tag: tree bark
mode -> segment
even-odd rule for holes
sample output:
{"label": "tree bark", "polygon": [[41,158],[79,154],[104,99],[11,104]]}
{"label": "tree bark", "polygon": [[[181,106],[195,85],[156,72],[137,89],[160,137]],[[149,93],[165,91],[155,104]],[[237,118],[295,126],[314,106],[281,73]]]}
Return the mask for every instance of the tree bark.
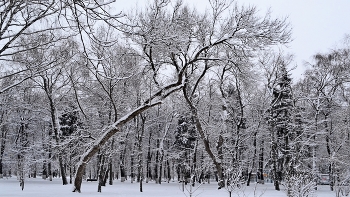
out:
{"label": "tree bark", "polygon": [[163,163],[164,156],[164,152],[163,147],[160,152],[159,167],[159,172],[158,183],[161,184],[162,177]]}
{"label": "tree bark", "polygon": [[111,160],[108,165],[109,165],[108,170],[109,168],[109,185],[113,185],[113,165]]}
{"label": "tree bark", "polygon": [[104,173],[103,174],[104,178],[103,176],[103,182],[102,186],[106,186],[107,180],[110,175],[109,174],[110,170],[109,169],[109,164],[108,166]]}
{"label": "tree bark", "polygon": [[142,186],[143,178],[143,157],[142,144],[144,136],[145,126],[146,117],[143,117],[141,113],[140,117],[141,121],[141,133],[138,137],[138,179],[140,185],[139,186],[140,192],[143,192],[143,184]]}
{"label": "tree bark", "polygon": [[151,150],[151,142],[152,132],[150,132],[148,143],[147,159],[146,168],[146,182],[147,184],[149,180],[152,176],[150,164],[151,164],[151,160],[152,158],[150,148]]}
{"label": "tree bark", "polygon": [[[328,125],[328,114],[324,114],[324,126],[326,133],[326,139],[325,137],[326,143],[326,147],[329,158],[333,157],[332,156],[332,154],[330,142],[331,131]],[[329,164],[329,172],[330,186],[330,190],[333,191],[334,191],[334,186],[335,182],[334,178],[333,161],[331,160]]]}
{"label": "tree bark", "polygon": [[259,176],[259,180],[263,185],[264,183],[264,170],[263,172],[264,164],[264,140],[261,141],[260,150],[259,156],[258,167],[259,169],[258,170],[259,174],[260,178]]}
{"label": "tree bark", "polygon": [[257,131],[255,131],[253,137],[254,137],[253,140],[254,153],[253,156],[251,169],[249,170],[248,175],[247,186],[250,186],[251,178],[253,169],[255,168],[255,162],[257,154]]}
{"label": "tree bark", "polygon": [[192,184],[193,188],[195,186],[195,182],[198,181],[197,178],[198,176],[196,175],[198,175],[196,171],[197,169],[197,158],[198,144],[198,140],[197,138],[194,150],[193,159],[192,170],[191,177],[193,174]]}
{"label": "tree bark", "polygon": [[[112,155],[109,162],[109,185],[113,185],[113,177],[114,179],[113,172],[113,161],[112,163],[113,159],[113,155]],[[113,137],[111,145],[111,150],[115,149],[114,148],[114,144],[115,140]]]}
{"label": "tree bark", "polygon": [[0,154],[0,178],[3,178],[3,158],[5,147],[6,140],[4,139],[6,139],[6,135],[7,131],[4,129],[6,129],[5,126],[2,126],[1,129],[1,137],[0,141],[1,139]]}
{"label": "tree bark", "polygon": [[51,147],[50,149],[49,155],[48,170],[48,175],[47,175],[50,181],[52,181],[52,168],[51,165],[52,167],[51,160],[52,155],[51,151]]}
{"label": "tree bark", "polygon": [[277,167],[278,163],[277,158],[278,157],[277,152],[277,145],[275,141],[272,141],[272,147],[271,149],[272,153],[273,167],[274,181],[275,190],[279,191],[280,190],[279,183],[279,178],[278,165]]}
{"label": "tree bark", "polygon": [[72,184],[72,168],[70,164],[69,168],[70,178],[69,184]]}
{"label": "tree bark", "polygon": [[159,156],[159,139],[157,139],[156,142],[156,146],[157,148],[155,160],[154,171],[154,178],[152,178],[156,181],[157,185],[159,183],[158,180],[158,172]]}
{"label": "tree bark", "polygon": [[119,168],[120,166],[120,172],[121,182],[124,182],[126,179],[125,164],[125,163],[126,147],[126,145],[123,150],[120,154],[120,163]]}
{"label": "tree bark", "polygon": [[171,168],[169,160],[169,156],[166,162],[167,166],[167,179],[168,181],[167,182],[169,183],[171,179]]}
{"label": "tree bark", "polygon": [[131,157],[130,160],[131,158],[130,165],[130,173],[131,183],[133,183],[135,178],[134,174],[135,176],[134,164],[135,166],[134,162],[135,148],[134,146],[132,152],[130,156]]}

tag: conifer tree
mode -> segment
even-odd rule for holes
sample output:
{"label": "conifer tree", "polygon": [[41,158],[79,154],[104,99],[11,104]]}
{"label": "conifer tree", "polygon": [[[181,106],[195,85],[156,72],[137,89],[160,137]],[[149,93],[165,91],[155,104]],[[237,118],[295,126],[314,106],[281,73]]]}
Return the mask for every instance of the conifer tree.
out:
{"label": "conifer tree", "polygon": [[188,115],[184,115],[179,117],[177,127],[175,131],[175,138],[174,147],[179,151],[180,151],[178,158],[178,165],[177,167],[179,179],[184,178],[187,182],[187,179],[191,177],[191,170],[192,168],[191,163],[193,151],[194,151],[197,138],[195,124],[194,126],[194,121],[192,117]]}
{"label": "conifer tree", "polygon": [[284,64],[282,64],[277,75],[277,82],[275,87],[273,87],[273,98],[270,106],[269,113],[268,121],[270,130],[272,146],[271,148],[272,154],[271,154],[273,177],[274,175],[274,184],[276,190],[280,190],[279,185],[282,180],[284,176],[286,171],[294,168],[288,167],[291,163],[291,150],[290,143],[292,140],[293,132],[293,128],[292,124],[293,120],[293,110],[294,108],[292,91],[291,84],[292,80],[289,75]]}

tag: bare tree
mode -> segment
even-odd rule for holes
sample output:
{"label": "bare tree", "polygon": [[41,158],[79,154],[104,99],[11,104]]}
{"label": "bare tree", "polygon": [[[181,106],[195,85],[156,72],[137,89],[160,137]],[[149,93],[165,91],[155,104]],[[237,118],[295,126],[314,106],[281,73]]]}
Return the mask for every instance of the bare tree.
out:
{"label": "bare tree", "polygon": [[[65,38],[78,35],[92,37],[91,31],[94,21],[102,21],[113,26],[122,15],[121,13],[112,15],[106,11],[114,1],[97,1],[89,2],[70,0],[59,1],[53,0],[43,1],[31,0],[25,1],[21,0],[19,1],[5,0],[0,3],[1,20],[0,18],[0,41],[2,44],[0,48],[0,62],[3,66],[2,74],[0,80],[16,75],[22,77],[7,86],[2,88],[0,92],[1,93],[15,86],[16,86],[48,69],[48,68],[41,65],[33,65],[23,68],[13,63],[13,56],[26,50],[31,50],[53,44],[55,42]],[[64,36],[55,38],[46,42],[38,42],[34,39],[26,39],[27,43],[20,40],[28,36],[37,37],[51,33],[54,35],[57,30],[64,30]],[[89,22],[83,24],[84,19]]]}
{"label": "bare tree", "polygon": [[[349,84],[349,72],[348,68],[349,62],[349,50],[347,48],[334,50],[326,54],[319,54],[315,55],[315,63],[311,64],[311,68],[305,72],[306,76],[303,82],[308,85],[300,85],[303,89],[304,93],[302,98],[306,100],[310,110],[310,116],[313,116],[313,125],[312,129],[315,131],[314,140],[314,167],[321,166],[321,173],[329,173],[331,190],[333,190],[333,186],[338,182],[337,178],[343,176],[338,173],[342,166],[337,158],[344,154],[348,154],[343,152],[345,143],[344,142],[344,133],[339,131],[337,128],[344,128],[344,123],[347,123],[346,115],[340,115],[339,112],[345,110],[348,105],[346,93],[346,88]],[[315,163],[320,160],[327,160],[328,166]],[[319,152],[326,152],[327,154],[315,154]],[[321,141],[318,139],[325,139],[325,141]],[[339,122],[339,118],[344,120]],[[325,144],[325,146],[320,146],[321,144]],[[321,138],[317,136],[324,136]]]}
{"label": "bare tree", "polygon": [[[219,61],[228,61],[226,56],[222,56],[221,47],[225,49],[234,48],[239,48],[247,53],[256,49],[275,44],[288,42],[290,38],[290,32],[285,20],[271,20],[269,14],[262,18],[258,17],[254,7],[246,8],[241,8],[236,5],[231,13],[234,13],[225,20],[228,23],[222,24],[218,17],[221,16],[229,4],[222,4],[218,2],[213,5],[213,15],[210,19],[207,15],[201,15],[178,3],[170,13],[169,10],[169,1],[155,1],[146,11],[141,13],[134,17],[130,16],[131,20],[132,26],[120,26],[133,43],[141,49],[140,57],[144,59],[145,63],[144,65],[146,70],[151,72],[153,76],[153,81],[156,87],[138,108],[132,109],[125,115],[121,117],[111,125],[105,128],[103,133],[86,152],[81,158],[79,163],[75,181],[75,187],[74,191],[80,192],[81,188],[82,175],[86,164],[92,157],[116,132],[120,132],[123,125],[144,111],[162,103],[163,99],[182,88],[186,90],[185,95],[194,117],[198,126],[197,129],[213,162],[218,164],[208,145],[207,137],[200,125],[200,121],[198,117],[196,107],[193,103],[193,97],[197,90],[198,84],[208,72],[213,63]],[[160,69],[167,67],[171,68],[175,71],[173,82],[165,86],[160,75]],[[185,83],[194,82],[194,85],[189,93]]]}

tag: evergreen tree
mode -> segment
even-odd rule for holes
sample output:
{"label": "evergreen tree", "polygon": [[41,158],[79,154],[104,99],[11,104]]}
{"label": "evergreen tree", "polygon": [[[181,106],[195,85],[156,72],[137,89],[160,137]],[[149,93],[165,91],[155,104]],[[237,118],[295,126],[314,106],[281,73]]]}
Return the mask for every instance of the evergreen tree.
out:
{"label": "evergreen tree", "polygon": [[275,87],[273,87],[273,99],[270,106],[269,113],[268,121],[270,129],[271,139],[272,145],[271,149],[272,153],[271,155],[275,189],[280,191],[279,185],[282,180],[284,176],[286,171],[293,169],[292,167],[287,168],[291,163],[291,150],[290,143],[293,139],[293,113],[294,107],[292,91],[291,84],[292,80],[289,75],[286,69],[286,66],[282,64],[280,67],[280,71],[277,75],[277,82]]}
{"label": "evergreen tree", "polygon": [[195,125],[194,126],[194,121],[192,117],[187,115],[182,115],[184,116],[179,117],[177,127],[175,131],[175,138],[174,147],[180,152],[178,156],[178,165],[177,167],[178,179],[184,178],[186,180],[191,177],[191,171],[192,167],[191,164],[193,159],[192,156],[192,152],[194,151],[196,144],[197,139]]}
{"label": "evergreen tree", "polygon": [[84,142],[80,142],[79,138],[74,139],[75,135],[74,134],[82,124],[79,120],[78,113],[74,106],[69,106],[67,110],[59,117],[58,116],[59,122],[61,135],[61,139],[62,141],[67,140],[65,141],[69,142],[65,147],[64,146],[62,151],[66,152],[65,153],[65,163],[66,167],[68,164],[69,171],[69,175],[70,179],[69,183],[72,184],[74,169],[73,171],[74,162],[77,162],[73,158],[80,154],[76,147]]}
{"label": "evergreen tree", "polygon": [[76,107],[70,107],[73,109],[68,109],[70,110],[64,113],[59,117],[60,129],[62,133],[63,134],[61,135],[66,137],[72,135],[77,129],[79,124],[81,124],[78,120],[78,111],[74,108]]}

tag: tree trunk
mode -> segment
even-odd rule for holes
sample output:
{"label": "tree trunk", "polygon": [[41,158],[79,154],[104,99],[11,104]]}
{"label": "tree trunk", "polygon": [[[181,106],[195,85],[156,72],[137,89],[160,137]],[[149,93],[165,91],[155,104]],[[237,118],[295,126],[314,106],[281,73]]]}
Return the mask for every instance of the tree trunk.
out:
{"label": "tree trunk", "polygon": [[70,182],[68,183],[72,184],[72,168],[70,164],[69,168],[70,178]]}
{"label": "tree trunk", "polygon": [[[324,125],[326,133],[326,147],[329,158],[333,157],[332,156],[332,153],[330,145],[330,141],[331,131],[329,128],[328,123],[328,114],[325,114],[324,117]],[[330,186],[330,190],[333,191],[334,191],[334,182],[335,184],[334,176],[333,167],[332,165],[333,161],[330,161],[329,166],[329,172]]]}
{"label": "tree trunk", "polygon": [[51,150],[49,154],[49,160],[50,158],[48,165],[48,175],[49,181],[52,181],[52,171],[51,162],[51,158],[52,154],[51,156]]}
{"label": "tree trunk", "polygon": [[193,188],[195,186],[195,182],[198,180],[196,180],[197,176],[197,171],[196,173],[197,167],[197,158],[198,144],[198,140],[197,138],[194,150],[193,159],[192,169],[191,176],[193,176],[192,183]]}
{"label": "tree trunk", "polygon": [[157,148],[155,160],[154,171],[154,176],[153,178],[156,182],[158,185],[158,171],[159,155],[159,139],[157,139],[156,142],[157,142],[156,145]]}
{"label": "tree trunk", "polygon": [[34,165],[33,178],[36,178],[37,174],[37,167],[35,163]]}
{"label": "tree trunk", "polygon": [[102,192],[101,190],[102,188],[102,186],[103,182],[102,184],[103,180],[103,176],[100,174],[98,177],[98,192]]}
{"label": "tree trunk", "polygon": [[[112,163],[113,159],[113,155],[112,154],[109,162],[109,168],[108,166],[109,170],[109,185],[113,185],[113,177],[114,179],[113,172],[113,161]],[[114,148],[114,144],[115,140],[113,137],[111,145],[111,150],[115,149]]]}
{"label": "tree trunk", "polygon": [[[81,192],[81,186],[83,174],[85,169],[86,165],[96,153],[99,149],[102,146],[116,133],[121,131],[121,127],[126,123],[131,120],[144,111],[148,109],[158,105],[162,103],[162,100],[174,92],[182,88],[184,83],[184,80],[181,71],[178,75],[178,80],[173,83],[168,85],[151,96],[150,99],[146,100],[143,105],[135,109],[105,129],[103,133],[100,138],[96,139],[92,147],[85,152],[81,157],[79,162],[74,185],[74,192]],[[159,99],[158,101],[154,101],[155,99]]]}
{"label": "tree trunk", "polygon": [[42,175],[42,179],[46,180],[44,179],[46,179],[48,174],[47,173],[47,168],[46,167],[47,165],[46,161],[44,161]]}
{"label": "tree trunk", "polygon": [[63,155],[59,154],[59,163],[62,179],[62,181],[63,185],[67,185],[68,183],[66,175],[66,173],[63,162],[62,156]]}
{"label": "tree trunk", "polygon": [[[24,170],[25,162],[25,151],[28,146],[28,134],[26,131],[26,130],[28,127],[28,125],[24,123],[21,123],[18,133],[18,137],[16,140],[17,145],[21,148],[20,149],[17,155],[18,162],[17,167],[17,177],[19,180],[23,191],[24,188],[24,178],[25,174]],[[17,140],[18,138],[18,142]]]}
{"label": "tree trunk", "polygon": [[109,172],[109,185],[113,185],[113,169],[112,158],[111,161],[109,163],[109,168],[108,166]]}
{"label": "tree trunk", "polygon": [[141,134],[139,134],[138,139],[138,180],[140,184],[139,186],[140,192],[143,192],[143,184],[142,186],[143,178],[143,156],[142,145],[144,136],[145,126],[146,117],[142,116],[142,114],[140,114],[141,124]]}
{"label": "tree trunk", "polygon": [[251,169],[248,173],[247,182],[247,186],[250,186],[251,179],[252,175],[252,171]]}
{"label": "tree trunk", "polygon": [[119,165],[120,169],[120,172],[121,182],[124,182],[126,180],[126,176],[124,162],[124,154],[126,153],[124,153],[126,149],[123,149],[125,150],[121,153],[120,158],[120,167]]}
{"label": "tree trunk", "polygon": [[134,164],[135,166],[134,161],[135,150],[133,147],[132,154],[129,156],[131,157],[130,166],[131,164],[130,169],[131,183],[135,182],[134,181],[135,176],[133,175],[135,175],[134,168]]}
{"label": "tree trunk", "polygon": [[146,182],[147,184],[150,178],[151,180],[152,175],[151,170],[151,165],[150,167],[152,157],[151,154],[151,142],[152,132],[148,132],[150,133],[148,143],[147,159],[146,168]]}
{"label": "tree trunk", "polygon": [[169,159],[166,160],[167,168],[167,182],[169,183],[171,179],[171,169],[169,161]]}
{"label": "tree trunk", "polygon": [[163,163],[164,154],[164,150],[162,148],[160,155],[159,168],[159,172],[158,183],[161,184],[162,178]]}
{"label": "tree trunk", "polygon": [[278,169],[277,164],[278,166],[277,161],[277,149],[276,145],[277,146],[275,142],[272,142],[272,153],[273,167],[274,181],[275,190],[279,191],[280,190],[279,185],[279,173],[277,167]]}
{"label": "tree trunk", "polygon": [[96,169],[96,177],[98,180],[98,176],[101,174],[100,169],[101,171],[102,156],[100,149],[97,154],[97,158]]}
{"label": "tree trunk", "polygon": [[253,169],[255,168],[255,162],[257,154],[257,131],[255,131],[253,137],[254,137],[253,140],[254,153],[253,155],[251,168],[249,172],[248,173],[247,186],[250,186],[251,178]]}
{"label": "tree trunk", "polygon": [[279,191],[280,190],[279,186],[279,182],[278,165],[278,155],[277,144],[276,133],[275,128],[272,128],[271,131],[271,137],[272,139],[271,144],[271,148],[272,156],[271,154],[273,165],[272,163],[273,167],[272,170],[274,178],[274,182],[275,190]]}
{"label": "tree trunk", "polygon": [[[58,119],[56,116],[56,109],[53,98],[52,97],[52,91],[48,86],[48,82],[49,81],[43,80],[46,81],[45,90],[47,94],[50,106],[51,120],[52,125],[54,134],[54,137],[56,142],[56,146],[59,146],[60,141],[59,132],[59,126]],[[60,171],[62,177],[62,181],[63,185],[67,185],[68,183],[65,171],[62,157],[62,153],[60,152],[58,155]],[[50,182],[52,179],[51,174],[50,176]],[[49,172],[50,174],[50,171]]]}
{"label": "tree trunk", "polygon": [[101,184],[101,186],[105,186],[106,180],[105,175],[106,177],[106,172],[109,170],[105,170],[105,166],[106,158],[104,154],[101,154],[100,156],[100,160],[98,168],[99,168],[99,172],[98,177],[102,176],[101,177],[101,181],[98,182]]}
{"label": "tree trunk", "polygon": [[109,164],[106,170],[103,174],[103,182],[102,186],[106,186],[107,180],[110,175],[109,174],[110,170],[109,169]]}
{"label": "tree trunk", "polygon": [[[143,180],[143,167],[142,162],[143,164],[142,155],[142,146],[143,145],[139,144],[138,163],[139,161],[138,166],[138,180],[140,185],[139,186],[140,192],[143,192],[143,188],[142,184]],[[140,141],[139,142],[140,144]]]}
{"label": "tree trunk", "polygon": [[0,140],[1,144],[0,149],[0,178],[3,178],[3,159],[5,147],[7,133],[7,129],[5,125],[4,124],[1,128],[1,136]]}
{"label": "tree trunk", "polygon": [[[0,157],[0,178],[3,178],[3,158],[2,160],[3,154],[1,154]],[[0,151],[2,151],[2,145],[0,148],[1,150]]]}
{"label": "tree trunk", "polygon": [[222,169],[221,162],[218,162],[211,149],[210,146],[209,142],[205,134],[197,114],[197,110],[194,108],[192,108],[192,114],[195,120],[197,131],[199,132],[200,136],[203,141],[205,149],[215,166],[217,171],[218,181],[219,189],[223,188],[225,185],[225,183]]}
{"label": "tree trunk", "polygon": [[264,184],[264,170],[263,172],[264,164],[264,140],[261,141],[260,150],[259,156],[258,169],[259,174],[258,178],[260,183]]}
{"label": "tree trunk", "polygon": [[217,171],[218,179],[218,183],[219,189],[223,188],[225,185],[225,183],[222,168],[222,161],[218,161],[216,156],[214,154],[210,147],[209,141],[204,131],[198,115],[197,109],[192,102],[187,94],[186,89],[187,87],[185,86],[187,85],[183,86],[183,94],[187,103],[189,106],[190,107],[192,116],[195,122],[196,128],[198,132],[200,137],[202,140],[204,144],[205,150],[208,154],[212,161]]}

